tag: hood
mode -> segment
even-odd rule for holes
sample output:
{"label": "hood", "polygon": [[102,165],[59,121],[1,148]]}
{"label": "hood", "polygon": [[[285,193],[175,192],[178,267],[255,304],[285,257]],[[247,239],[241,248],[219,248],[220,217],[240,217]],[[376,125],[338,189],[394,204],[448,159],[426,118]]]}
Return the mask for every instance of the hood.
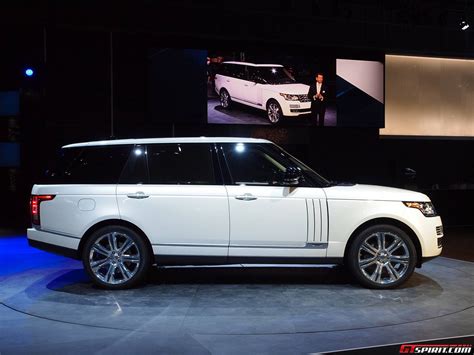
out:
{"label": "hood", "polygon": [[325,188],[324,189],[328,200],[333,199],[356,200],[367,200],[390,201],[407,201],[426,202],[430,201],[429,197],[424,194],[414,191],[396,188],[372,185],[355,184],[347,186],[337,185]]}
{"label": "hood", "polygon": [[269,84],[262,85],[264,89],[275,92],[280,93],[291,94],[295,95],[308,94],[309,88],[309,86],[304,84],[298,83],[294,83],[292,84],[277,84],[273,85]]}

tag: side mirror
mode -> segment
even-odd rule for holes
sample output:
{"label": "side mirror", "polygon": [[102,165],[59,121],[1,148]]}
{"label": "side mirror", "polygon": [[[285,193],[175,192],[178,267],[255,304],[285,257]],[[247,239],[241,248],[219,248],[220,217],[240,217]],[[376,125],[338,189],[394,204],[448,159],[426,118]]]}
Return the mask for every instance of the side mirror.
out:
{"label": "side mirror", "polygon": [[301,177],[302,179],[302,174],[300,170],[298,168],[294,167],[288,167],[286,170],[283,181],[284,184],[290,186],[294,186],[299,184]]}

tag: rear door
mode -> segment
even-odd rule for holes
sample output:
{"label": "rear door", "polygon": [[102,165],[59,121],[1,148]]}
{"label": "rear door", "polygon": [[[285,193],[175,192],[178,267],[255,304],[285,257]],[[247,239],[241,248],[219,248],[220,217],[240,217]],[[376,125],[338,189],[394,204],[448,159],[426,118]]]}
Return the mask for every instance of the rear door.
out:
{"label": "rear door", "polygon": [[225,79],[228,81],[227,85],[229,93],[232,99],[237,99],[243,101],[247,101],[245,92],[246,88],[245,84],[248,86],[247,70],[245,65],[229,64],[231,77]]}
{"label": "rear door", "polygon": [[117,199],[121,217],[139,226],[150,239],[155,255],[200,255],[226,257],[229,243],[229,216],[226,190],[221,180],[213,145],[205,143],[191,143],[177,144],[151,144],[147,146],[136,146],[117,189]]}
{"label": "rear door", "polygon": [[261,84],[259,81],[259,77],[258,68],[251,66],[247,66],[248,76],[248,80],[244,84],[243,93],[245,101],[258,106],[263,106],[262,101],[262,89]]}

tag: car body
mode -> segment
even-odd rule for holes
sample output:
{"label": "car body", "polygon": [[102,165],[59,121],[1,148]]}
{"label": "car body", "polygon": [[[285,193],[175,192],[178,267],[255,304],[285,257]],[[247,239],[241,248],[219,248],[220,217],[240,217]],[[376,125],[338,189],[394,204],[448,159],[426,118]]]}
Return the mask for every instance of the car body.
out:
{"label": "car body", "polygon": [[228,61],[221,64],[215,78],[215,89],[220,98],[221,106],[226,109],[230,107],[232,101],[263,110],[266,110],[269,121],[273,124],[280,122],[283,117],[297,117],[302,115],[311,113],[311,102],[308,96],[309,86],[301,83],[297,83],[288,71],[281,64],[258,64],[243,62]]}
{"label": "car body", "polygon": [[[139,277],[127,279],[112,275],[114,282],[108,282],[105,273],[112,269],[101,269],[97,276],[90,265],[114,262],[115,267],[120,267],[121,258],[133,258],[145,270],[152,264],[172,265],[181,264],[284,263],[347,264],[362,284],[369,287],[383,288],[399,286],[423,261],[441,254],[442,223],[427,196],[418,192],[379,186],[352,184],[333,184],[271,142],[262,139],[240,138],[201,138],[169,138],[117,140],[72,144],[63,147],[56,167],[50,170],[45,183],[33,185],[31,203],[32,226],[28,231],[29,242],[33,246],[83,260],[85,267],[94,281],[104,287],[115,288],[131,287],[142,278],[144,270],[135,270]],[[372,262],[369,268],[382,265],[381,280],[369,280],[358,265],[365,262]],[[387,252],[398,243],[393,265]],[[135,254],[129,256],[123,249],[133,243]],[[125,271],[136,268],[129,263]]]}

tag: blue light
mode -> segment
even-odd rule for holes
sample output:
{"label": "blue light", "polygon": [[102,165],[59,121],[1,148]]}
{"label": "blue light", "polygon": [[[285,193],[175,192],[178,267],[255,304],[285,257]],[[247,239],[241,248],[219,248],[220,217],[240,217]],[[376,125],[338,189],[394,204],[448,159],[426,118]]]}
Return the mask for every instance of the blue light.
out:
{"label": "blue light", "polygon": [[33,69],[29,68],[28,67],[25,71],[25,75],[29,77],[33,76],[34,72]]}

